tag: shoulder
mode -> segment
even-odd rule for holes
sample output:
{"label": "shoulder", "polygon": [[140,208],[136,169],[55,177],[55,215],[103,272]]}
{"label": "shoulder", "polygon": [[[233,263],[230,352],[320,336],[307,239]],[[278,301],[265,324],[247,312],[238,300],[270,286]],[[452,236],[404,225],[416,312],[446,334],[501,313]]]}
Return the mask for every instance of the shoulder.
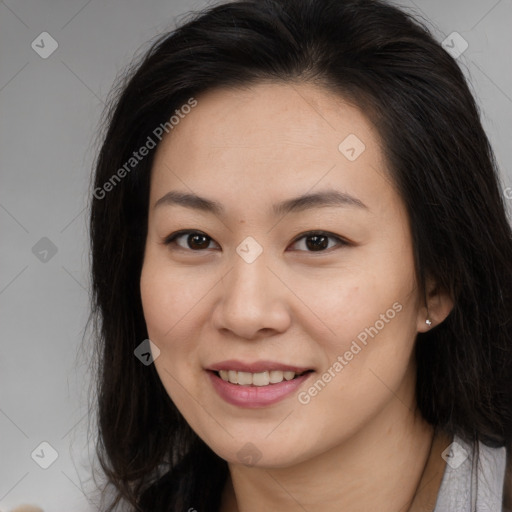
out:
{"label": "shoulder", "polygon": [[503,512],[512,512],[512,447],[509,447],[506,468],[504,488],[504,502],[503,500],[504,507]]}
{"label": "shoulder", "polygon": [[471,510],[471,504],[476,503],[476,511],[501,511],[503,506],[507,507],[506,502],[507,461],[510,471],[510,459],[507,458],[507,447],[491,447],[481,442],[468,443],[456,435],[449,451],[442,455],[446,462],[446,466],[436,504],[435,512],[442,512],[456,510]]}

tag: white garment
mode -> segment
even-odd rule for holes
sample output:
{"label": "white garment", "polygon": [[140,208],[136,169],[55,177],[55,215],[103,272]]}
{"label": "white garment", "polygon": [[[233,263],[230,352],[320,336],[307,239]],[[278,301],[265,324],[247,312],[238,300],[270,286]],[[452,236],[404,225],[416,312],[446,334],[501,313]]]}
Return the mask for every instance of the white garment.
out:
{"label": "white garment", "polygon": [[443,453],[443,457],[447,461],[434,512],[503,512],[503,492],[506,468],[506,447],[492,448],[479,442],[479,455],[474,446],[468,444],[456,435],[454,441]]}

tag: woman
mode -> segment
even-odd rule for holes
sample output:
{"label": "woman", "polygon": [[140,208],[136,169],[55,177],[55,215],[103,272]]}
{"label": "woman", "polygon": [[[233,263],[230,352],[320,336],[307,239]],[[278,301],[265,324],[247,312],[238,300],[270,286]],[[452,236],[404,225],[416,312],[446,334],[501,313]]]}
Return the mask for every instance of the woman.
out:
{"label": "woman", "polygon": [[159,39],[117,89],[96,167],[91,218],[94,312],[98,328],[98,456],[115,496],[108,511],[123,503],[135,510],[250,512],[264,510],[494,511],[511,508],[506,467],[512,439],[512,236],[493,153],[482,127],[475,103],[458,65],[420,24],[393,6],[374,0],[256,0],[215,5]]}

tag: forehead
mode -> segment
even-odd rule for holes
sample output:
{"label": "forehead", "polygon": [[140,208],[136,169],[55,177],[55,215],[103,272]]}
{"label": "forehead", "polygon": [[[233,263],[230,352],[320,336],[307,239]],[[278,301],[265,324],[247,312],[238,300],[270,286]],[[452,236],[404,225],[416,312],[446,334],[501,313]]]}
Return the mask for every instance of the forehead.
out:
{"label": "forehead", "polygon": [[186,138],[190,146],[201,153],[217,149],[222,152],[228,144],[230,149],[268,151],[288,145],[290,154],[295,144],[299,150],[303,145],[306,149],[319,151],[328,148],[338,151],[339,138],[353,133],[373,146],[373,138],[377,138],[372,125],[359,109],[327,89],[307,84],[281,83],[262,83],[245,88],[215,89],[197,97],[197,106],[181,120],[160,146],[175,146]]}
{"label": "forehead", "polygon": [[184,116],[159,145],[152,170],[152,196],[173,188],[188,188],[201,195],[211,196],[210,191],[218,191],[221,196],[233,197],[234,189],[252,195],[278,195],[281,190],[286,196],[304,193],[313,187],[326,188],[331,187],[364,194],[383,193],[383,187],[389,186],[378,135],[370,121],[358,108],[346,102],[339,96],[323,88],[306,84],[278,83],[262,83],[246,88],[211,90],[197,97],[197,106]]}

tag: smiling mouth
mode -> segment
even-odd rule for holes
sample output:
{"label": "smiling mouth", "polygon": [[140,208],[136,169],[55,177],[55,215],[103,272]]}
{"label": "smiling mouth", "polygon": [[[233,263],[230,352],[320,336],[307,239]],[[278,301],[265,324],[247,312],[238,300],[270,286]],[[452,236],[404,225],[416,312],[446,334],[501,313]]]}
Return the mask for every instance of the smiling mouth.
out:
{"label": "smiling mouth", "polygon": [[269,386],[280,383],[284,381],[290,381],[308,373],[313,372],[313,370],[307,370],[300,373],[296,373],[292,371],[282,371],[276,370],[254,373],[231,370],[212,371],[224,381],[233,384],[243,386],[254,386],[258,387]]}

